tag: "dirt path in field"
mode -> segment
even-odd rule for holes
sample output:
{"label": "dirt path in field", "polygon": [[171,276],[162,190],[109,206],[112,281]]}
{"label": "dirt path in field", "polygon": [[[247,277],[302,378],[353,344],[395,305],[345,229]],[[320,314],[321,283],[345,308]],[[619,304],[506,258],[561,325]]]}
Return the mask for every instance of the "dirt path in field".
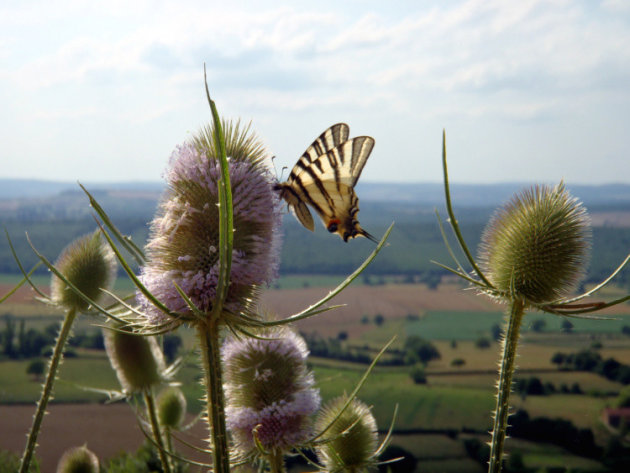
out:
{"label": "dirt path in field", "polygon": [[[54,472],[59,458],[66,449],[87,444],[88,448],[95,452],[101,461],[116,455],[122,451],[135,452],[145,439],[137,423],[136,418],[128,405],[120,403],[107,405],[93,404],[54,404],[48,408],[49,413],[44,419],[42,429],[39,435],[36,456],[39,460],[42,473]],[[31,424],[36,405],[0,405],[0,449],[10,450],[21,456],[26,442],[26,436]],[[206,435],[202,424],[197,424],[191,432],[182,435],[187,441],[201,445],[197,439],[203,439]]]}

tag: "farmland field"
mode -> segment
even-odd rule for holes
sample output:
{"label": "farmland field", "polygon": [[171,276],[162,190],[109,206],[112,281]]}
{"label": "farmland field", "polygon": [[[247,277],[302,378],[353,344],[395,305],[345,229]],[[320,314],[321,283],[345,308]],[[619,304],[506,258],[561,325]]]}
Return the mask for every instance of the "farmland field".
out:
{"label": "farmland field", "polygon": [[[393,347],[401,348],[407,335],[417,335],[433,342],[442,357],[426,365],[427,384],[417,385],[412,382],[406,367],[376,367],[359,393],[359,398],[371,405],[380,429],[385,431],[391,422],[395,404],[399,404],[395,442],[418,457],[423,471],[482,472],[481,466],[466,455],[461,438],[449,438],[446,433],[464,428],[486,441],[493,407],[499,343],[491,339],[493,326],[502,322],[502,307],[455,284],[442,284],[434,291],[421,284],[389,284],[370,286],[355,283],[330,303],[345,306],[299,323],[298,328],[304,332],[334,338],[345,332],[348,346],[366,346],[374,355],[393,335],[397,337]],[[602,408],[611,404],[622,385],[592,373],[560,371],[550,360],[556,352],[575,352],[599,343],[598,352],[602,355],[630,365],[630,338],[621,334],[621,327],[630,324],[630,305],[625,305],[609,314],[619,320],[601,321],[572,320],[574,327],[571,333],[561,333],[559,318],[532,313],[526,316],[516,377],[537,376],[542,382],[556,385],[578,383],[585,395],[559,394],[544,396],[513,397],[513,406],[527,410],[530,416],[560,417],[572,421],[576,426],[592,428],[598,440],[604,442],[609,435],[599,420]],[[79,386],[107,389],[119,389],[116,378],[103,351],[77,350],[77,358],[68,358],[61,367],[60,379],[56,386],[53,414],[45,419],[51,430],[65,426],[54,426],[59,408],[81,407],[83,413],[76,421],[106,409],[120,409],[127,406],[105,406],[93,402],[105,400],[104,395],[82,390]],[[2,360],[0,366],[0,426],[5,434],[0,441],[0,449],[20,450],[41,385],[26,374],[27,360],[12,361]],[[270,289],[263,294],[262,303],[272,313],[284,317],[300,311],[328,293],[329,287],[318,285],[332,282],[335,277],[307,279],[280,284],[293,289]],[[312,357],[311,362],[324,401],[352,390],[368,366],[334,359]],[[40,330],[60,319],[60,312],[32,301],[33,291],[23,288],[0,308],[0,318],[9,313],[26,321],[26,325]],[[550,446],[528,443],[510,438],[507,449],[520,447],[527,466],[565,464],[578,466],[586,471],[596,470],[599,464]],[[201,410],[199,376],[193,354],[178,375],[188,400],[191,415]],[[136,419],[117,410],[110,415],[100,415],[108,429],[131,429]],[[114,436],[95,440],[91,447],[105,441],[111,449],[102,450],[105,456],[113,454],[114,444],[124,448],[137,442]],[[95,317],[80,317],[74,333],[92,329]],[[186,350],[194,347],[194,336],[189,330],[180,329]],[[37,452],[44,462],[52,462],[51,444]],[[541,318],[547,323],[541,332],[533,332],[531,322]],[[479,349],[474,342],[482,336],[490,340],[489,348]],[[0,279],[0,294],[4,294],[14,280]],[[12,414],[22,420],[9,421],[3,414],[12,408]],[[452,361],[459,358],[466,361],[462,366],[452,366]],[[377,315],[383,315],[383,324],[374,322]],[[130,289],[121,283],[119,291]],[[47,285],[47,278],[37,281]]]}

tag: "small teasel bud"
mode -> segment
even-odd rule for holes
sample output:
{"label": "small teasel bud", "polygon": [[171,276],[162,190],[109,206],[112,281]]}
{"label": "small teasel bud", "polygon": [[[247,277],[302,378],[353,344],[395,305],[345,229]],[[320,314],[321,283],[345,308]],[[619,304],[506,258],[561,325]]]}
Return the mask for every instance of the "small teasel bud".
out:
{"label": "small teasel bud", "polygon": [[572,290],[584,273],[590,247],[590,224],[586,211],[580,202],[569,194],[562,183],[554,187],[537,186],[514,196],[510,202],[495,213],[484,231],[480,247],[480,259],[483,270],[495,288],[507,294],[511,293],[532,303],[543,303],[555,301]]}
{"label": "small teasel bud", "polygon": [[129,394],[143,391],[166,380],[165,372],[166,366],[163,354],[154,336],[135,335],[119,329],[103,329],[105,346],[110,362],[125,393]]}
{"label": "small teasel bud", "polygon": [[365,471],[376,465],[375,453],[377,449],[377,426],[368,406],[357,399],[353,399],[346,409],[339,414],[348,399],[345,395],[332,400],[322,408],[316,419],[315,426],[316,432],[320,432],[333,423],[331,427],[325,432],[316,450],[319,459],[325,467],[325,471],[348,472],[356,472]]}
{"label": "small teasel bud", "polygon": [[[202,312],[210,312],[214,306],[218,282],[219,260],[219,192],[218,182],[221,177],[219,160],[211,139],[213,127],[195,136],[192,142],[179,146],[173,154],[166,175],[168,187],[152,223],[149,241],[146,248],[148,262],[142,270],[141,279],[152,294],[172,311],[185,314],[191,310],[176,289],[176,283]],[[273,179],[260,142],[247,130],[241,130],[237,124],[225,123],[224,128],[232,195],[234,229],[230,279],[225,308],[234,314],[243,312],[254,316],[255,300],[260,286],[270,283],[276,276],[279,257],[279,241],[281,217],[279,198],[273,190]],[[139,294],[138,299],[151,323],[162,323],[166,316]]]}
{"label": "small teasel bud", "polygon": [[[102,293],[101,289],[110,289],[116,276],[116,258],[110,247],[101,240],[100,230],[76,239],[63,250],[54,266],[76,287],[84,294],[95,302],[101,297]],[[87,303],[61,280],[53,274],[51,284],[51,297],[53,301],[69,310],[85,311],[88,307]]]}
{"label": "small teasel bud", "polygon": [[75,447],[68,450],[62,455],[57,467],[56,473],[98,473],[100,470],[99,461],[96,455],[84,445],[80,447]]}
{"label": "small teasel bud", "polygon": [[167,427],[173,429],[179,429],[185,417],[187,406],[186,398],[180,389],[176,387],[168,387],[159,394],[157,400],[157,409],[159,422],[162,427]]}
{"label": "small teasel bud", "polygon": [[260,338],[232,339],[225,343],[222,350],[222,356],[225,369],[226,421],[235,441],[237,451],[244,456],[256,454],[254,435],[266,450],[285,451],[307,440],[312,431],[310,417],[320,406],[319,392],[314,386],[314,377],[305,364],[308,353],[304,340],[288,328],[264,332]]}

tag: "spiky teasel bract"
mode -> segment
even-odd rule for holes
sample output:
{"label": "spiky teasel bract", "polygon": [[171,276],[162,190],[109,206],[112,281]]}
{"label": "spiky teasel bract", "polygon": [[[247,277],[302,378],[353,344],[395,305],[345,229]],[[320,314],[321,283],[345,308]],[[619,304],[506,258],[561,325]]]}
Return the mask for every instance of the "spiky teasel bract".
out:
{"label": "spiky teasel bract", "polygon": [[[115,280],[117,263],[115,255],[109,246],[103,242],[99,230],[95,232],[78,238],[72,242],[62,251],[55,264],[58,271],[74,286],[90,299],[97,301],[103,294],[102,289],[109,289]],[[69,310],[85,311],[88,307],[88,303],[76,293],[63,281],[54,274],[51,281],[51,298],[53,302]]]}
{"label": "spiky teasel bract", "polygon": [[554,301],[571,291],[584,273],[590,247],[590,224],[586,211],[580,202],[569,194],[562,183],[554,187],[537,186],[514,196],[510,202],[495,213],[484,231],[480,248],[480,262],[488,278],[497,290],[538,304]]}
{"label": "spiky teasel bract", "polygon": [[[168,187],[152,225],[147,250],[148,263],[143,267],[141,279],[150,292],[170,310],[182,314],[190,313],[190,307],[177,290],[176,284],[199,310],[208,314],[213,308],[219,276],[219,182],[221,171],[216,148],[211,138],[215,127],[209,126],[190,141],[178,147],[172,155],[166,174]],[[279,228],[281,221],[281,207],[277,196],[272,189],[272,178],[262,145],[248,129],[241,129],[238,124],[224,123],[226,149],[228,158],[233,208],[233,246],[229,290],[224,305],[228,313],[254,315],[252,311],[260,286],[270,283],[277,275],[279,252]],[[152,305],[143,295],[138,298],[152,322],[168,321],[164,313]]]}
{"label": "spiky teasel bract", "polygon": [[305,442],[312,433],[310,416],[320,407],[319,391],[314,386],[314,377],[306,365],[308,351],[304,340],[288,328],[280,328],[261,332],[260,338],[234,339],[227,340],[222,349],[225,378],[226,408],[226,423],[235,441],[237,451],[243,456],[256,455],[256,439],[264,449],[285,452]]}
{"label": "spiky teasel bract", "polygon": [[365,471],[376,466],[378,449],[377,440],[377,425],[369,407],[358,399],[354,398],[342,413],[341,411],[349,399],[345,396],[341,396],[328,402],[321,410],[316,419],[315,428],[317,432],[323,431],[330,425],[319,442],[316,450],[319,461],[323,463],[326,471],[356,473]]}
{"label": "spiky teasel bract", "polygon": [[135,393],[143,392],[168,380],[166,365],[163,354],[154,336],[142,336],[126,332],[121,326],[113,329],[103,329],[104,341],[107,354],[124,393],[128,395]]}

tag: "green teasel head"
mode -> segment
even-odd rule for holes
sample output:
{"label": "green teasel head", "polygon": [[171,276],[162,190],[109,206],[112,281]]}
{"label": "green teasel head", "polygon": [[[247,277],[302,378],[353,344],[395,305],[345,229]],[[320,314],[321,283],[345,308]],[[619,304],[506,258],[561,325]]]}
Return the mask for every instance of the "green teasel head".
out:
{"label": "green teasel head", "polygon": [[168,387],[159,393],[157,400],[157,407],[159,423],[163,427],[167,427],[173,429],[179,429],[184,420],[187,408],[186,398],[180,388],[174,387]]}
{"label": "green teasel head", "polygon": [[[111,248],[102,241],[99,229],[93,233],[78,238],[68,245],[61,253],[55,264],[59,272],[73,285],[89,298],[97,303],[103,294],[102,289],[110,289],[115,279],[117,265],[115,256]],[[51,298],[57,304],[69,310],[84,311],[88,309],[88,303],[76,293],[63,281],[53,274],[51,284]]]}
{"label": "green teasel head", "polygon": [[166,365],[163,354],[154,336],[145,336],[130,333],[120,328],[107,329],[103,329],[106,352],[123,390],[127,394],[141,392],[167,381],[166,370]]}
{"label": "green teasel head", "polygon": [[584,206],[565,189],[564,183],[554,186],[535,186],[514,196],[511,201],[495,213],[483,233],[480,248],[480,262],[485,274],[495,288],[505,294],[536,304],[553,302],[573,290],[584,274],[590,249],[590,221]]}
{"label": "green teasel head", "polygon": [[315,424],[315,431],[320,432],[332,423],[331,427],[322,435],[322,441],[316,449],[318,458],[323,464],[326,471],[354,473],[366,471],[376,466],[377,436],[377,425],[369,407],[358,399],[353,399],[345,410],[340,412],[349,399],[345,396],[341,396],[328,402],[321,410],[317,417]]}
{"label": "green teasel head", "polygon": [[84,445],[80,447],[75,447],[65,451],[60,460],[55,473],[98,473],[100,470],[99,461],[96,455]]}

